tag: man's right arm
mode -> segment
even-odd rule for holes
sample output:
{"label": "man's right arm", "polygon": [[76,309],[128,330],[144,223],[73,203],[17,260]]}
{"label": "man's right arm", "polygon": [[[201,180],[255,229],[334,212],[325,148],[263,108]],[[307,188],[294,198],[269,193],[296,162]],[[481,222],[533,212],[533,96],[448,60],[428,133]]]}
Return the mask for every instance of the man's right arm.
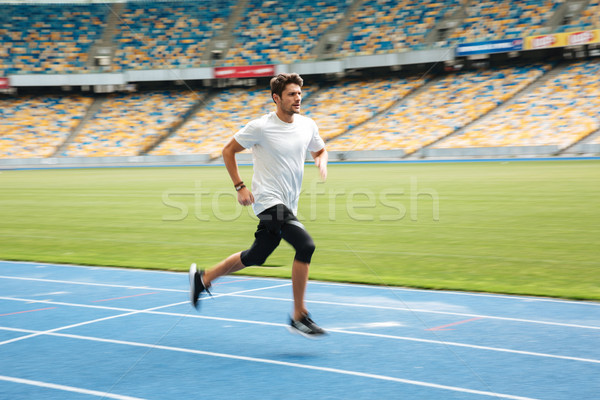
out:
{"label": "man's right arm", "polygon": [[[222,152],[224,163],[234,185],[238,185],[243,182],[240,176],[236,159],[235,154],[246,149],[236,141],[233,137],[225,146]],[[238,195],[238,201],[241,205],[246,206],[254,203],[254,198],[248,187],[244,187],[237,191]]]}

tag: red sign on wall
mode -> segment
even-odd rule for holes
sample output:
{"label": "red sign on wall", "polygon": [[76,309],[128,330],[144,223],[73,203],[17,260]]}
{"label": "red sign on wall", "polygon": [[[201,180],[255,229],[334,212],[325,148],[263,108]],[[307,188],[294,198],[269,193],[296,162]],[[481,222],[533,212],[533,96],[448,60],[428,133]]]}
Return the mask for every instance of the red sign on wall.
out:
{"label": "red sign on wall", "polygon": [[567,43],[570,45],[582,45],[592,43],[599,40],[597,33],[595,33],[599,31],[585,31],[579,32],[569,33],[567,37]]}
{"label": "red sign on wall", "polygon": [[245,78],[266,77],[275,75],[275,65],[262,65],[260,66],[245,66],[223,67],[215,67],[213,72],[214,74],[214,78],[220,79],[223,78]]}
{"label": "red sign on wall", "polygon": [[10,83],[8,78],[4,78],[0,77],[0,89],[9,89],[10,87]]}
{"label": "red sign on wall", "polygon": [[555,35],[544,35],[542,36],[538,36],[531,39],[531,48],[536,49],[546,48],[553,47],[558,44],[558,37]]}

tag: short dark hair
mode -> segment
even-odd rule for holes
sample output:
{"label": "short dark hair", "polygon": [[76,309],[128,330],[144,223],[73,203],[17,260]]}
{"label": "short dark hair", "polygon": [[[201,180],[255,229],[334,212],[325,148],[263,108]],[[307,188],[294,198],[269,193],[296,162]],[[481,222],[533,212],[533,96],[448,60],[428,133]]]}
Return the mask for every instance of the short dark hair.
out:
{"label": "short dark hair", "polygon": [[270,83],[271,91],[271,95],[273,99],[273,94],[277,94],[280,98],[283,92],[288,84],[296,84],[301,87],[303,86],[303,80],[298,73],[281,73],[271,79]]}

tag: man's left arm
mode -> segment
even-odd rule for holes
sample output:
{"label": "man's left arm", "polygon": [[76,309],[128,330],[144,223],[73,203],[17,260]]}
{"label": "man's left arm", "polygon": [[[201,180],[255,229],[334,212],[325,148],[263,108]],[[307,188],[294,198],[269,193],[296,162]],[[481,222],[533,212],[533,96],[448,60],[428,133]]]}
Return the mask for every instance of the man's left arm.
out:
{"label": "man's left arm", "polygon": [[325,148],[323,148],[315,152],[310,151],[315,163],[315,164],[319,169],[320,175],[322,180],[326,182],[327,176],[328,153]]}

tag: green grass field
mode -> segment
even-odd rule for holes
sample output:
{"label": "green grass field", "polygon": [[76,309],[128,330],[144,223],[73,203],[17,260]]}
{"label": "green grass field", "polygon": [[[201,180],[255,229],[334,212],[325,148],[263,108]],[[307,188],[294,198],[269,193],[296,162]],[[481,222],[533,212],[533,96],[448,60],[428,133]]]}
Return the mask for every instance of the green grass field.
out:
{"label": "green grass field", "polygon": [[[513,162],[330,165],[328,183],[319,183],[316,168],[307,165],[299,215],[318,245],[311,268],[311,279],[445,289],[483,291],[600,300],[600,161]],[[249,209],[237,205],[233,188],[224,167],[122,168],[0,171],[0,259],[180,270],[187,270],[191,261],[207,267],[234,252],[250,246],[257,221]],[[247,268],[243,274],[289,277],[294,250],[284,242],[262,267]],[[251,167],[241,167],[242,176],[250,182]]]}

